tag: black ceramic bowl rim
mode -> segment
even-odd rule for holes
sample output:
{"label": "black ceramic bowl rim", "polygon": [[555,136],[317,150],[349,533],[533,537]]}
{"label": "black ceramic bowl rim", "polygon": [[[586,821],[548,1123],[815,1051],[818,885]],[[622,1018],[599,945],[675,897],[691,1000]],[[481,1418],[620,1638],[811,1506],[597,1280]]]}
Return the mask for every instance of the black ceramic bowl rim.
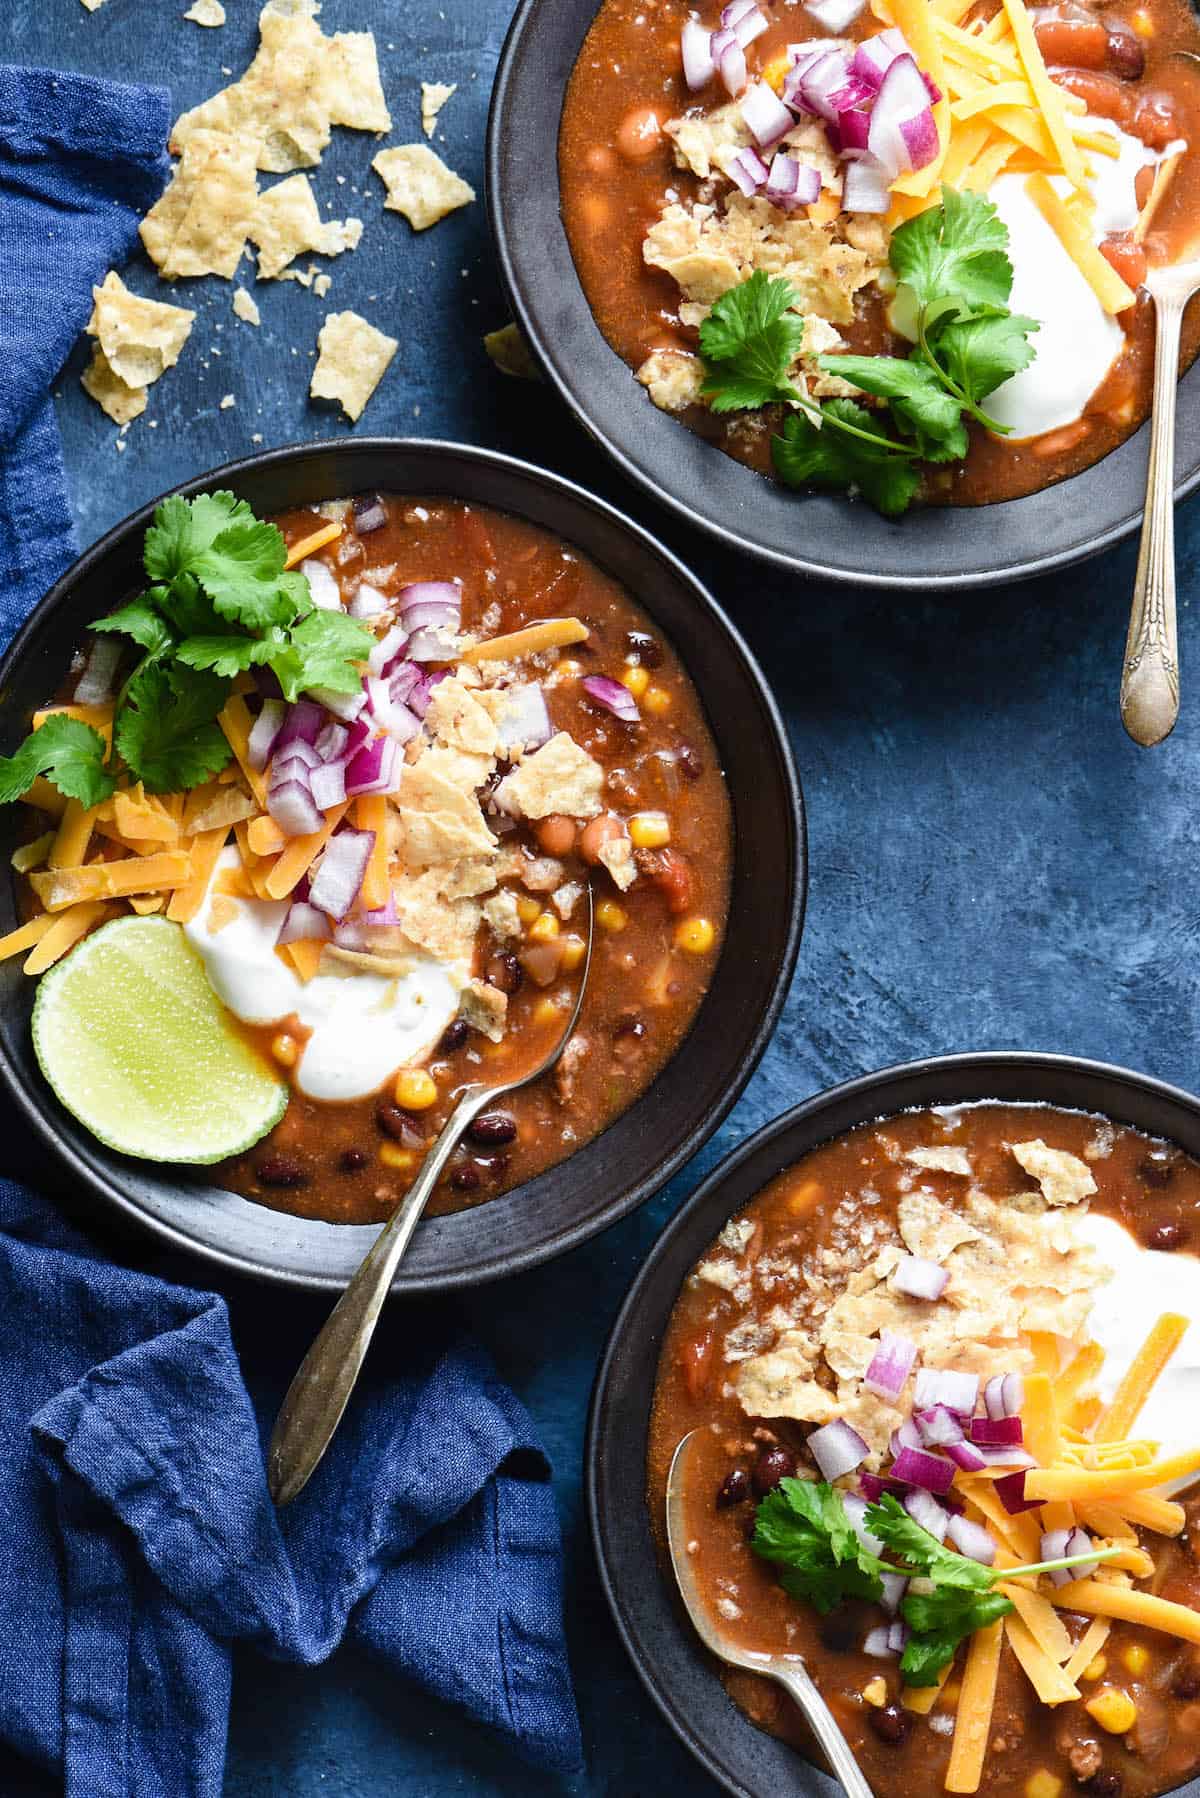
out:
{"label": "black ceramic bowl rim", "polygon": [[[735,853],[727,943],[691,1031],[650,1088],[599,1137],[527,1185],[465,1212],[422,1221],[392,1289],[415,1294],[476,1285],[539,1264],[581,1243],[646,1201],[704,1144],[738,1098],[770,1039],[794,971],[804,916],[807,866],[803,801],[786,731],[765,679],[741,637],[704,586],[655,538],[611,506],[561,477],[496,452],[436,440],[379,438],[288,446],[225,465],[172,490],[187,495],[229,486],[265,513],[372,488],[466,499],[523,517],[571,541],[617,579],[680,646],[727,768],[735,816]],[[378,1226],[333,1225],[291,1217],[151,1163],[132,1161],[105,1148],[58,1105],[35,1065],[27,1027],[33,989],[16,960],[0,964],[0,1073],[19,1109],[73,1181],[179,1248],[237,1272],[298,1287],[335,1290],[344,1286],[377,1234]],[[0,663],[0,707],[5,751],[24,736],[30,711],[56,689],[85,625],[132,584],[152,500],[88,549],[36,607]],[[0,899],[0,935],[16,921],[8,882]],[[705,692],[699,669],[730,683],[721,693]],[[736,968],[728,955],[736,941],[744,959]],[[750,845],[738,854],[738,830]]]}
{"label": "black ceramic bowl rim", "polygon": [[[1089,470],[1025,498],[972,508],[921,508],[896,521],[886,521],[865,504],[836,496],[795,493],[752,473],[655,406],[596,326],[580,284],[558,208],[558,138],[562,98],[583,39],[600,0],[521,0],[503,46],[493,90],[487,138],[487,199],[497,257],[517,321],[550,379],[575,417],[626,474],[692,525],[702,527],[727,546],[800,574],[885,589],[978,588],[1067,567],[1108,547],[1136,530],[1143,510],[1148,433],[1145,426]],[[1200,481],[1200,362],[1182,380],[1179,397],[1176,498],[1187,496]]]}
{"label": "black ceramic bowl rim", "polygon": [[[949,1055],[912,1062],[861,1076],[810,1098],[761,1128],[716,1166],[672,1218],[640,1270],[617,1316],[598,1369],[586,1428],[585,1493],[601,1581],[623,1642],[646,1689],[677,1736],[722,1787],[739,1798],[777,1798],[780,1792],[803,1792],[811,1798],[835,1798],[842,1788],[783,1743],[755,1728],[724,1692],[713,1662],[700,1645],[661,1567],[651,1537],[644,1491],[648,1417],[662,1336],[683,1279],[726,1221],[773,1177],[815,1146],[861,1124],[909,1109],[990,1099],[1096,1112],[1155,1136],[1169,1137],[1200,1158],[1200,1101],[1178,1088],[1118,1067],[1070,1056],[1013,1051]],[[1200,1778],[1176,1791],[1200,1798]]]}

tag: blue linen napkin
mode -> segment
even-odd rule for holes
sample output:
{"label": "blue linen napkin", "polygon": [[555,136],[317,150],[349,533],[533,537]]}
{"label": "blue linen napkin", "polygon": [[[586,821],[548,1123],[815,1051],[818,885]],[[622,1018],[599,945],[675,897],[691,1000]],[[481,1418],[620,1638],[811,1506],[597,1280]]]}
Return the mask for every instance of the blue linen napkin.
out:
{"label": "blue linen napkin", "polygon": [[[530,1763],[567,1772],[580,1764],[579,1731],[562,1636],[560,1539],[546,1464],[526,1413],[474,1345],[451,1344],[416,1311],[386,1322],[334,1446],[299,1500],[278,1516],[266,1491],[262,1442],[316,1322],[310,1306],[260,1293],[244,1307],[245,1366],[240,1365],[225,1299],[124,1266],[68,1223],[56,1203],[0,1177],[0,1740],[63,1783],[68,1798],[219,1798],[223,1771],[233,1643],[246,1642],[272,1657],[309,1664],[325,1659],[347,1634],[427,1690],[501,1732]],[[0,630],[0,646],[74,554],[50,385],[90,312],[91,287],[134,248],[138,214],[157,197],[167,170],[168,95],[45,71],[0,68]],[[21,1123],[0,1103],[8,1169],[31,1173]],[[18,1791],[18,1775],[5,1766],[4,1793]]]}

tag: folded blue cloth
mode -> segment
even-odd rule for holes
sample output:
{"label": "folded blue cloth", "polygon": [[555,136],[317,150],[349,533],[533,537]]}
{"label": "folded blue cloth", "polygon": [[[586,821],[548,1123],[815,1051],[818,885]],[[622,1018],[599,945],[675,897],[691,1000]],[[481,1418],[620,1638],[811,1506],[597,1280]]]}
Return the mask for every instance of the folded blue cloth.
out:
{"label": "folded blue cloth", "polygon": [[[222,1783],[233,1643],[245,1642],[276,1658],[314,1664],[350,1635],[428,1690],[501,1732],[533,1764],[563,1771],[580,1763],[579,1731],[562,1637],[560,1540],[547,1468],[527,1415],[476,1347],[446,1344],[442,1326],[412,1309],[388,1319],[336,1441],[302,1497],[279,1516],[266,1493],[262,1442],[316,1323],[314,1308],[278,1295],[245,1301],[242,1368],[224,1299],[127,1268],[65,1221],[54,1202],[0,1178],[0,1676],[0,1738],[30,1763],[61,1779],[69,1798],[218,1798]],[[138,215],[161,191],[170,108],[165,93],[45,72],[0,68],[0,639],[2,643],[73,556],[73,542],[49,387],[90,311],[92,285],[133,250]],[[23,1132],[9,1108],[0,1106],[10,1172]],[[4,1793],[19,1791],[18,1775],[5,1766]]]}

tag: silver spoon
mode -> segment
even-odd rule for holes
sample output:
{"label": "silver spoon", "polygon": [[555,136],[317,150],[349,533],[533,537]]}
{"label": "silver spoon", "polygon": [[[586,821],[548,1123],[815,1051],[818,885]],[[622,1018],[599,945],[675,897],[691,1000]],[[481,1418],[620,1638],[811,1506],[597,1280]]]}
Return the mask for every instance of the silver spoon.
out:
{"label": "silver spoon", "polygon": [[1174,528],[1175,425],[1181,324],[1187,302],[1200,286],[1200,259],[1149,269],[1144,284],[1153,298],[1156,311],[1156,338],[1150,445],[1145,509],[1120,692],[1121,718],[1130,737],[1140,745],[1150,747],[1167,737],[1177,721],[1179,702],[1179,669],[1176,612]]}
{"label": "silver spoon", "polygon": [[267,1457],[268,1482],[272,1498],[281,1508],[297,1497],[318,1465],[341,1420],[360,1371],[394,1275],[441,1172],[464,1131],[476,1117],[506,1095],[538,1079],[556,1066],[578,1022],[589,973],[593,942],[593,899],[587,888],[587,948],[574,1007],[559,1042],[539,1064],[516,1079],[496,1085],[469,1084],[427,1154],[418,1175],[367,1254],[310,1349],[289,1388],[273,1430]]}
{"label": "silver spoon", "polygon": [[674,1572],[689,1619],[708,1651],[729,1665],[756,1673],[780,1683],[800,1709],[848,1798],[873,1798],[872,1791],[859,1767],[842,1732],[799,1655],[761,1653],[745,1649],[720,1634],[698,1588],[693,1559],[686,1546],[691,1538],[684,1499],[690,1485],[688,1472],[697,1431],[692,1431],[680,1441],[673,1455],[667,1481],[666,1504],[667,1539]]}

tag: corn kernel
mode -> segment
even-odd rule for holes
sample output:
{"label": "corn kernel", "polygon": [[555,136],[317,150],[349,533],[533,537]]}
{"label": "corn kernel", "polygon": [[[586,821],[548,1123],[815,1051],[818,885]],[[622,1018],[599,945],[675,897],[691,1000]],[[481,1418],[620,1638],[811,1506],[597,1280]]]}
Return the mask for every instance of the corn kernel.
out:
{"label": "corn kernel", "polygon": [[1099,1654],[1090,1662],[1084,1670],[1082,1676],[1085,1681],[1095,1682],[1103,1677],[1107,1669],[1107,1656]]}
{"label": "corn kernel", "polygon": [[707,953],[712,947],[715,940],[715,931],[711,921],[702,917],[684,919],[677,927],[674,936],[674,940],[677,947],[689,953],[697,955]]}
{"label": "corn kernel", "polygon": [[533,1021],[540,1026],[547,1026],[561,1020],[561,1010],[554,1000],[544,996],[536,1006],[533,1013]]}
{"label": "corn kernel", "polygon": [[1154,27],[1153,22],[1148,13],[1140,7],[1132,14],[1131,23],[1134,31],[1144,38],[1150,38],[1154,33]]}
{"label": "corn kernel", "polygon": [[1039,1769],[1026,1782],[1024,1788],[1025,1798],[1060,1798],[1064,1783],[1062,1779],[1045,1769]]}
{"label": "corn kernel", "polygon": [[862,1691],[862,1697],[869,1704],[876,1708],[880,1708],[886,1705],[888,1696],[888,1690],[886,1682],[881,1676],[876,1676],[865,1685]]}
{"label": "corn kernel", "polygon": [[528,935],[531,941],[546,942],[557,939],[560,933],[559,919],[550,911],[543,911],[529,928]]}
{"label": "corn kernel", "polygon": [[562,960],[561,964],[563,969],[568,972],[572,971],[581,965],[585,957],[586,951],[586,941],[577,935],[572,934],[563,939]]}
{"label": "corn kernel", "polygon": [[285,1032],[280,1032],[271,1041],[271,1053],[274,1059],[282,1065],[288,1067],[294,1066],[299,1056],[299,1046],[295,1038]]}
{"label": "corn kernel", "polygon": [[1137,1707],[1125,1691],[1108,1687],[1086,1702],[1085,1708],[1097,1724],[1109,1733],[1122,1736],[1132,1728],[1137,1719]]}
{"label": "corn kernel", "polygon": [[663,812],[647,812],[634,815],[629,822],[629,835],[635,847],[645,849],[661,848],[670,842],[670,823]]}
{"label": "corn kernel", "polygon": [[812,1179],[803,1182],[788,1199],[787,1207],[794,1215],[805,1215],[820,1201],[823,1191],[821,1183]]}
{"label": "corn kernel", "polygon": [[627,926],[628,916],[624,909],[613,901],[605,899],[600,901],[595,908],[595,918],[600,927],[614,934],[621,931]]}
{"label": "corn kernel", "polygon": [[670,709],[672,702],[670,693],[656,685],[648,688],[644,694],[641,702],[645,710],[653,715],[663,715]]}
{"label": "corn kernel", "polygon": [[620,681],[635,698],[640,700],[648,688],[650,677],[645,667],[635,664],[624,668],[618,677]]}
{"label": "corn kernel", "polygon": [[566,657],[558,660],[555,665],[556,672],[567,678],[575,678],[582,674],[582,665],[574,658]]}
{"label": "corn kernel", "polygon": [[397,1076],[395,1086],[396,1103],[405,1110],[422,1111],[435,1104],[438,1097],[438,1086],[426,1070],[417,1068],[403,1068]]}
{"label": "corn kernel", "polygon": [[1142,1675],[1147,1669],[1150,1662],[1149,1652],[1143,1644],[1135,1643],[1127,1647],[1122,1656],[1123,1663],[1128,1671],[1135,1675]]}
{"label": "corn kernel", "polygon": [[792,59],[789,51],[780,51],[765,64],[760,72],[762,80],[778,93],[782,86],[784,78],[792,65]]}
{"label": "corn kernel", "polygon": [[381,1144],[379,1151],[379,1159],[385,1166],[400,1171],[411,1171],[416,1165],[416,1156],[413,1151],[402,1147],[397,1143],[389,1141]]}
{"label": "corn kernel", "polygon": [[531,897],[523,896],[517,899],[517,909],[521,922],[528,927],[541,915],[541,904]]}

